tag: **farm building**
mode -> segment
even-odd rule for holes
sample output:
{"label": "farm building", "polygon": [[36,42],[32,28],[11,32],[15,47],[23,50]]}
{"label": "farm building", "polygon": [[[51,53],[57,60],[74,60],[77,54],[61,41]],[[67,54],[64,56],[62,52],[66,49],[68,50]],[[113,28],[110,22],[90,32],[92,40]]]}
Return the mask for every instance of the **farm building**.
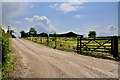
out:
{"label": "farm building", "polygon": [[[56,34],[56,37],[73,37],[82,36],[84,35],[80,35],[72,32],[67,32],[69,33],[60,34]],[[53,34],[49,34],[49,37],[55,37],[55,35]]]}

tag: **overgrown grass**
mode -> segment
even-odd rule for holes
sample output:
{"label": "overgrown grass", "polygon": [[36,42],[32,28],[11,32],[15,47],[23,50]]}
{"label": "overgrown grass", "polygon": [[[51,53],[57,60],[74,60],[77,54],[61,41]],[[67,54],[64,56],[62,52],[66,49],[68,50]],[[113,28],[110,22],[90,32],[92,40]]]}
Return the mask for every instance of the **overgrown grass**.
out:
{"label": "overgrown grass", "polygon": [[[97,58],[105,59],[114,60],[116,60],[112,58],[107,56],[107,55],[100,54],[98,53],[86,52],[82,52],[82,54],[80,55],[91,56]],[[79,54],[79,53],[78,52],[78,54]]]}
{"label": "overgrown grass", "polygon": [[[101,54],[101,53],[91,52],[89,51],[88,53],[87,51],[83,51],[81,55],[85,55],[85,56],[91,56],[96,58],[109,59],[109,60],[116,60],[110,57],[107,57],[111,55],[109,53]],[[68,42],[69,43],[61,42],[60,38],[59,37],[57,42],[57,46],[56,49],[58,49],[58,50],[62,50],[62,51],[68,51],[68,52],[78,52],[76,50],[77,49],[77,46],[74,46],[73,49],[67,48],[67,47],[64,47],[69,44],[70,45],[70,43]],[[40,44],[51,47],[51,48],[55,48],[55,41],[54,41],[55,40],[54,38],[51,38],[51,41],[49,40],[49,45],[48,46],[46,40],[47,40],[47,38],[46,39],[45,38],[43,39],[44,41],[42,41],[42,43],[41,43],[41,41],[39,41],[40,39],[38,39],[37,42],[36,39],[32,37],[31,39],[30,38],[26,38],[28,40],[32,41],[33,42],[38,44]],[[67,39],[67,38],[63,38],[63,40]],[[61,44],[64,44],[60,47]],[[73,44],[73,45],[77,45],[77,44]],[[79,52],[78,54],[80,54]],[[76,38],[77,39],[77,38]],[[75,39],[74,39],[75,40]],[[75,41],[74,41],[75,42]],[[77,41],[76,41],[77,42]]]}
{"label": "overgrown grass", "polygon": [[[57,37],[56,40],[56,49],[67,51],[75,51],[77,48],[77,38],[70,38],[72,37],[68,38],[64,37],[60,38],[62,37]],[[38,43],[49,46],[49,47],[54,48],[55,48],[55,37],[49,37],[49,43],[48,45],[47,38],[46,37],[42,37],[42,42],[40,37],[37,38],[37,42],[35,37],[29,37],[25,39],[31,40]]]}
{"label": "overgrown grass", "polygon": [[[56,42],[57,46],[56,44],[56,49],[64,51],[75,52],[77,52],[77,38],[75,37],[57,37],[56,40],[57,38]],[[51,48],[55,48],[55,37],[49,37],[49,46],[47,43],[47,38],[45,37],[41,37],[43,38],[39,37],[35,38],[37,37],[30,37],[26,38],[26,39],[34,42],[40,44],[51,47]],[[82,51],[82,55],[86,55],[95,57],[100,58],[104,58],[111,59],[110,57],[106,57],[112,55],[109,53],[101,53],[97,52],[99,53],[96,52],[84,51],[85,48],[82,48],[83,52]],[[94,45],[98,46],[100,45],[95,42],[93,41],[89,44],[86,45]],[[103,43],[107,41],[108,40],[104,40],[100,41],[102,40],[97,40],[97,42],[99,42]],[[83,40],[84,43],[87,43],[89,41]],[[106,44],[105,45],[109,46],[110,44],[110,42]],[[108,47],[106,48],[110,48],[112,47]],[[95,46],[94,48],[96,48]],[[102,46],[101,48],[103,48]]]}
{"label": "overgrown grass", "polygon": [[[73,51],[71,50],[75,51],[77,48],[77,38],[75,37],[57,37],[56,40],[56,48],[63,50],[65,50],[63,49],[70,51],[68,50]],[[41,37],[37,37],[37,41],[36,41],[36,37],[28,37],[27,39],[35,41],[39,43],[44,45],[48,45],[47,38],[46,37],[42,37],[41,39]],[[101,45],[99,45],[99,44],[94,41],[91,41],[88,45],[87,43],[88,48],[96,48]],[[49,46],[54,48],[55,46],[55,37],[49,37]],[[98,42],[102,44],[103,43],[107,41],[108,40],[95,40]],[[109,48],[110,50],[111,46],[110,47],[111,43],[110,42],[106,44],[103,45],[105,46],[109,46],[107,47],[106,48]],[[103,47],[102,46],[98,48],[102,48],[104,49],[95,49],[97,50],[106,51],[110,52],[107,50],[103,48],[105,47]],[[86,43],[90,40],[82,40],[83,43]],[[81,49],[83,50],[86,48],[84,47]],[[94,45],[96,46],[91,46]]]}

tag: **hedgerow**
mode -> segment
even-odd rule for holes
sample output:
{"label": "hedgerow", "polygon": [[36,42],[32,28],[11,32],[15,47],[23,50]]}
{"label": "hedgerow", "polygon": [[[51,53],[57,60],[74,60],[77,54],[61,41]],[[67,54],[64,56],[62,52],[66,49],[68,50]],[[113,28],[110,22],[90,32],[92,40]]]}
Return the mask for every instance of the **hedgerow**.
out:
{"label": "hedgerow", "polygon": [[[9,33],[5,33],[5,32],[0,26],[1,30],[0,31],[2,31],[2,78],[10,77],[7,75],[12,69],[13,71],[14,61],[12,59],[11,51],[9,39],[11,37]],[[1,43],[0,42],[0,44],[1,44]]]}

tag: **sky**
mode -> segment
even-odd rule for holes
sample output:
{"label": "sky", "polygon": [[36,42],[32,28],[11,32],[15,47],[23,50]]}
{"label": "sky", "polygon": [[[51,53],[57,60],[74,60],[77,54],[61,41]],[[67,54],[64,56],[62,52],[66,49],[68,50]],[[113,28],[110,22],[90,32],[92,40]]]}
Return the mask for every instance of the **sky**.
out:
{"label": "sky", "polygon": [[78,1],[74,2],[2,2],[2,26],[6,31],[8,25],[12,27],[9,29],[13,29],[15,30],[15,34],[16,36],[20,36],[20,34],[19,32],[23,30],[27,32],[28,32],[31,27],[35,28],[37,31],[37,33],[40,33],[45,32],[50,34],[51,33],[65,33],[71,31],[72,31],[78,34],[86,36],[88,35],[89,31],[96,31],[98,37],[99,36],[109,36],[118,35],[118,2],[91,2]]}

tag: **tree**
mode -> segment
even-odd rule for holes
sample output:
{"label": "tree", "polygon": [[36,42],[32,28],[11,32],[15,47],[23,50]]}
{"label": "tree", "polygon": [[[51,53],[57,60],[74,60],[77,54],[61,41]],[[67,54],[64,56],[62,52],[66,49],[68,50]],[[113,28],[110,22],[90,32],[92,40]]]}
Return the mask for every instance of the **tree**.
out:
{"label": "tree", "polygon": [[55,37],[57,37],[57,34],[55,33],[52,35]]}
{"label": "tree", "polygon": [[88,36],[93,38],[96,37],[96,31],[89,31],[89,32]]}
{"label": "tree", "polygon": [[20,33],[21,33],[21,37],[27,37],[27,36],[26,32],[22,30]]}
{"label": "tree", "polygon": [[16,38],[14,34],[11,35],[12,38]]}
{"label": "tree", "polygon": [[16,38],[14,34],[12,33],[15,33],[14,30],[9,30],[9,34],[10,34],[12,38]]}
{"label": "tree", "polygon": [[9,34],[12,35],[13,32],[14,34],[14,30],[9,30]]}
{"label": "tree", "polygon": [[30,28],[29,32],[29,36],[32,37],[36,37],[37,36],[37,32],[34,28]]}
{"label": "tree", "polygon": [[43,33],[40,34],[42,38],[43,37],[48,37],[48,34],[43,32]]}

